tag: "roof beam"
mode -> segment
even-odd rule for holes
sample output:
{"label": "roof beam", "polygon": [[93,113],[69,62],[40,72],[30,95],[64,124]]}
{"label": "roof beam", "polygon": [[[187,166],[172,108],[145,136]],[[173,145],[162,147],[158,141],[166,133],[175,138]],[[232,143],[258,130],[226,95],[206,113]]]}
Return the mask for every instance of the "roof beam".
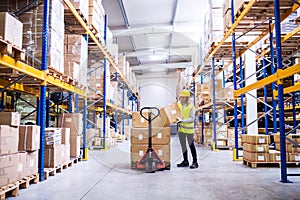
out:
{"label": "roof beam", "polygon": [[126,11],[124,5],[123,0],[118,0],[121,11],[124,21],[125,25],[127,29],[131,27],[130,26]]}

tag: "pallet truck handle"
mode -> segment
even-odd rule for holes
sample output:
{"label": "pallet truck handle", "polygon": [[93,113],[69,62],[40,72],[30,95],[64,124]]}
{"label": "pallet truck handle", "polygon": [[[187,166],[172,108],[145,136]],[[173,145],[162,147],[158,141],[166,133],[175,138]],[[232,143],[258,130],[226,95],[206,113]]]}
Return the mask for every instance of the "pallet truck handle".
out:
{"label": "pallet truck handle", "polygon": [[[160,110],[158,108],[154,107],[144,107],[140,110],[140,114],[145,120],[149,121],[150,120],[152,121],[157,118],[160,114]],[[148,117],[144,115],[143,114],[143,110],[148,110],[148,112],[150,116],[148,116],[150,118],[146,118]],[[156,110],[157,112],[157,114],[156,114],[151,111]],[[154,116],[152,119],[152,115],[150,114],[154,114]]]}

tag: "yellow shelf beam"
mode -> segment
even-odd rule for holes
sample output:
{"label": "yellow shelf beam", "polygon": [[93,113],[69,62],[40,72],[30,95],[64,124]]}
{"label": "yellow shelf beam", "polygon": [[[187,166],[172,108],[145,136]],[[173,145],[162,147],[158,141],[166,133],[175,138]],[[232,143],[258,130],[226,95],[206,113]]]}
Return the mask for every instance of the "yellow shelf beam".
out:
{"label": "yellow shelf beam", "polygon": [[106,105],[112,108],[127,114],[131,115],[133,113],[131,112],[130,111],[117,106],[113,104],[108,101],[107,101]]}
{"label": "yellow shelf beam", "polygon": [[[39,90],[25,86],[22,84],[16,83],[12,85],[8,88],[6,89],[10,90],[17,91],[24,93],[30,94],[35,96],[38,97],[39,97],[40,92],[39,91]],[[12,83],[9,81],[4,80],[0,80],[0,88],[3,88],[8,85]]]}
{"label": "yellow shelf beam", "polygon": [[240,95],[255,89],[259,89],[278,80],[286,78],[291,76],[295,74],[300,72],[300,64],[297,64],[293,66],[283,70],[279,70],[274,74],[256,82],[241,89],[237,90],[234,91],[234,96],[236,97],[240,96]]}
{"label": "yellow shelf beam", "polygon": [[94,42],[102,53],[103,53],[104,56],[119,75],[121,80],[123,80],[128,87],[132,92],[136,94],[136,92],[131,86],[119,69],[114,61],[111,57],[111,56],[108,52],[107,48],[99,42],[95,35],[94,35],[85,22],[76,10],[72,4],[69,0],[64,0],[64,2],[69,9],[84,29],[86,32]]}
{"label": "yellow shelf beam", "polygon": [[[294,92],[300,91],[300,84],[296,84],[296,85],[285,88],[284,89],[284,94],[286,94]],[[274,92],[274,96],[277,97],[278,96],[278,92],[276,89]]]}
{"label": "yellow shelf beam", "polygon": [[[86,94],[85,90],[82,90],[65,82],[64,82],[49,75],[47,75],[47,71],[42,71],[34,68],[22,62],[18,61],[11,57],[0,53],[0,64],[9,68],[25,74],[36,79],[41,80],[41,82],[45,81],[60,88],[73,92],[82,96],[86,96]],[[29,91],[30,93],[30,88]]]}

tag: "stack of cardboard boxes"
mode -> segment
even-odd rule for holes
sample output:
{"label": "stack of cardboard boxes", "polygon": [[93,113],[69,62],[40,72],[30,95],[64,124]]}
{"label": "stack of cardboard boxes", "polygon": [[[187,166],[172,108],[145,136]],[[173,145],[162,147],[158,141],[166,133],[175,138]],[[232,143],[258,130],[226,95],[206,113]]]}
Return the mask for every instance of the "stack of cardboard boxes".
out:
{"label": "stack of cardboard boxes", "polygon": [[84,37],[80,35],[69,34],[65,34],[64,45],[64,59],[65,63],[64,74],[69,76],[83,85],[86,85],[87,63],[87,43]]}
{"label": "stack of cardboard boxes", "polygon": [[270,136],[268,135],[252,135],[244,134],[243,136],[242,134],[243,154],[243,159],[250,162],[269,162],[269,152]]}
{"label": "stack of cardboard boxes", "polygon": [[[152,145],[155,149],[160,157],[165,162],[167,166],[170,166],[170,128],[168,127],[171,123],[175,123],[177,121],[177,117],[182,118],[177,102],[173,104],[169,105],[160,109],[160,114],[152,123]],[[135,168],[138,161],[142,158],[146,151],[148,146],[149,133],[148,128],[148,121],[141,116],[139,112],[134,112],[132,116],[131,142],[131,167]],[[149,114],[145,111],[144,115],[147,117]]]}
{"label": "stack of cardboard boxes", "polygon": [[[298,149],[295,144],[292,143],[288,140],[286,140],[286,152],[287,156],[286,157],[288,162],[299,162],[300,160],[300,150],[299,146]],[[274,140],[276,148],[276,151],[272,151],[273,155],[274,154],[272,157],[274,162],[280,162],[280,134],[275,134],[274,136]],[[290,134],[287,136],[286,137],[290,139],[296,143],[296,144],[300,144],[300,134],[298,133],[296,134]]]}
{"label": "stack of cardboard boxes", "polygon": [[80,140],[83,130],[83,115],[79,113],[63,113],[58,116],[58,127],[69,128],[70,130],[70,156],[73,157],[79,157],[80,155]]}
{"label": "stack of cardboard boxes", "polygon": [[39,126],[20,126],[20,114],[15,112],[1,112],[0,115],[0,167],[1,171],[0,176],[0,187],[1,187],[14,182],[27,176],[37,173],[38,169],[38,159],[39,139]]}
{"label": "stack of cardboard boxes", "polygon": [[[49,55],[48,59],[49,65],[52,68],[61,73],[64,74],[64,32],[65,28],[64,19],[64,3],[60,0],[49,0],[50,7],[49,16],[49,50],[48,48]],[[22,13],[18,16],[20,20],[23,24],[23,46],[27,51],[29,53],[34,56],[40,60],[42,60],[42,36],[43,22],[44,4],[42,3]],[[19,0],[17,5],[20,7],[16,8],[17,11],[32,2],[28,0]],[[35,63],[35,68],[41,64],[39,63]]]}
{"label": "stack of cardboard boxes", "polygon": [[70,144],[70,129],[68,128],[46,128],[45,131],[45,149],[44,166],[47,168],[53,168],[69,161],[70,159],[70,149],[71,151]]}

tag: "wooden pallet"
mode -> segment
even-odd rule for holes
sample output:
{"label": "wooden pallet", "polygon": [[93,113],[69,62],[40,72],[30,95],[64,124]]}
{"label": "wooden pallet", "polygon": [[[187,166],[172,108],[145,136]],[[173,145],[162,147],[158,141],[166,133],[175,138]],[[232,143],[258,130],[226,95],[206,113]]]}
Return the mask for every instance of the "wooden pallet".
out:
{"label": "wooden pallet", "polygon": [[55,176],[57,172],[58,173],[61,173],[63,168],[62,165],[58,165],[60,166],[57,166],[53,168],[45,168],[44,171],[44,179],[46,180],[51,176]]}
{"label": "wooden pallet", "polygon": [[0,188],[0,200],[4,200],[7,196],[11,196],[15,197],[19,195],[19,190],[22,189],[26,189],[28,188],[30,184],[37,184],[39,181],[39,174],[37,173],[23,178],[11,184],[9,184]]}
{"label": "wooden pallet", "polygon": [[4,40],[0,36],[0,52],[4,54],[7,54],[11,56],[17,60],[24,61],[25,61],[25,50],[11,43],[10,41]]}
{"label": "wooden pallet", "polygon": [[71,157],[71,161],[75,164],[77,164],[77,163],[82,161],[82,159],[79,155],[79,157]]}
{"label": "wooden pallet", "polygon": [[65,75],[62,73],[51,67],[48,67],[48,74],[54,77],[55,78],[60,79],[58,80],[63,80]]}
{"label": "wooden pallet", "polygon": [[[252,168],[263,167],[280,167],[281,163],[279,162],[256,162],[250,161],[244,158],[243,159],[243,164],[248,166]],[[287,167],[300,167],[300,163],[298,162],[287,162]]]}
{"label": "wooden pallet", "polygon": [[19,195],[19,183],[14,183],[10,184],[6,185],[8,186],[4,186],[0,188],[0,200],[5,200],[6,196],[11,196],[15,197]]}

